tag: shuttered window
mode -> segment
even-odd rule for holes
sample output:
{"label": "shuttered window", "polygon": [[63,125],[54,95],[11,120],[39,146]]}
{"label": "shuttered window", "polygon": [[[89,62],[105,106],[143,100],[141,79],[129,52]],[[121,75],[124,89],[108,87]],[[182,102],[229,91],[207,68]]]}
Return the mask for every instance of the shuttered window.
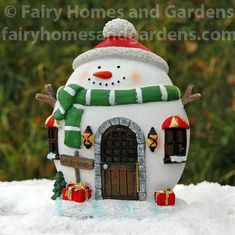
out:
{"label": "shuttered window", "polygon": [[176,156],[180,157],[180,156],[184,157],[186,154],[187,141],[186,136],[186,129],[184,128],[168,128],[170,129],[165,129],[165,155],[164,162],[167,163],[171,163],[173,162],[171,156]]}
{"label": "shuttered window", "polygon": [[58,154],[58,128],[53,127],[49,127],[51,128],[48,128],[48,141],[50,152],[55,153],[53,154]]}

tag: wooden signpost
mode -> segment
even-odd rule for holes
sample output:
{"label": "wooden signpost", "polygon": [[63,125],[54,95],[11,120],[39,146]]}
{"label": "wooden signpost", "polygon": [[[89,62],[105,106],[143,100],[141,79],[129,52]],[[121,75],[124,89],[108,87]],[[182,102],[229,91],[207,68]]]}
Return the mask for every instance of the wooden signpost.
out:
{"label": "wooden signpost", "polygon": [[75,169],[76,175],[76,181],[79,182],[80,182],[80,176],[79,169],[83,169],[90,170],[94,169],[94,161],[95,160],[82,157],[77,156],[79,155],[74,156],[64,155],[60,155],[60,161],[61,165],[65,166],[72,167]]}

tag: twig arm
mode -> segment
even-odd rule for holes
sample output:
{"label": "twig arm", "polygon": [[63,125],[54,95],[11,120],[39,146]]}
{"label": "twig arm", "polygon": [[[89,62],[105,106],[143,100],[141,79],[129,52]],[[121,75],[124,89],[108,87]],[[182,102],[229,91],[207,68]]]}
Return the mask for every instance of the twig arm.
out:
{"label": "twig arm", "polygon": [[201,98],[201,94],[199,93],[194,93],[193,86],[191,83],[190,86],[189,84],[182,98],[181,99],[184,106],[187,106],[185,105],[190,104],[200,99]]}
{"label": "twig arm", "polygon": [[37,101],[38,100],[40,102],[49,104],[50,106],[54,108],[56,101],[56,97],[55,92],[51,84],[46,84],[44,87],[45,90],[47,94],[37,93],[35,97]]}

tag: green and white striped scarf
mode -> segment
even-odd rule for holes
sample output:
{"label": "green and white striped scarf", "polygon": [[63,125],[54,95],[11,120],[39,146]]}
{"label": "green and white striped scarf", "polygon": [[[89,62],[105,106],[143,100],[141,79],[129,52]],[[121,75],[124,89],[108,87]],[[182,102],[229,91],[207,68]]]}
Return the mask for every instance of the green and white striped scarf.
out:
{"label": "green and white striped scarf", "polygon": [[117,105],[138,104],[151,102],[164,101],[172,101],[180,99],[181,96],[180,91],[176,86],[170,85],[163,85],[151,86],[133,89],[125,90],[92,89],[86,89],[82,87],[75,84],[71,84],[69,85],[60,87],[57,92],[57,102],[53,114],[56,120],[65,120],[65,133],[64,144],[69,147],[76,148],[80,148],[81,142],[81,133],[80,126],[81,120],[84,110],[86,106],[110,106]]}

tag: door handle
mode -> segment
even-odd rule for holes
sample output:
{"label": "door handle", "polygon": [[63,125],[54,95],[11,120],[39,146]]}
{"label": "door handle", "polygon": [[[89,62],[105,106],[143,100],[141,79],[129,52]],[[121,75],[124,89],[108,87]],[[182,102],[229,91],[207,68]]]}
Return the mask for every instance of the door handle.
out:
{"label": "door handle", "polygon": [[108,169],[108,165],[107,164],[103,164],[103,168],[104,170]]}

